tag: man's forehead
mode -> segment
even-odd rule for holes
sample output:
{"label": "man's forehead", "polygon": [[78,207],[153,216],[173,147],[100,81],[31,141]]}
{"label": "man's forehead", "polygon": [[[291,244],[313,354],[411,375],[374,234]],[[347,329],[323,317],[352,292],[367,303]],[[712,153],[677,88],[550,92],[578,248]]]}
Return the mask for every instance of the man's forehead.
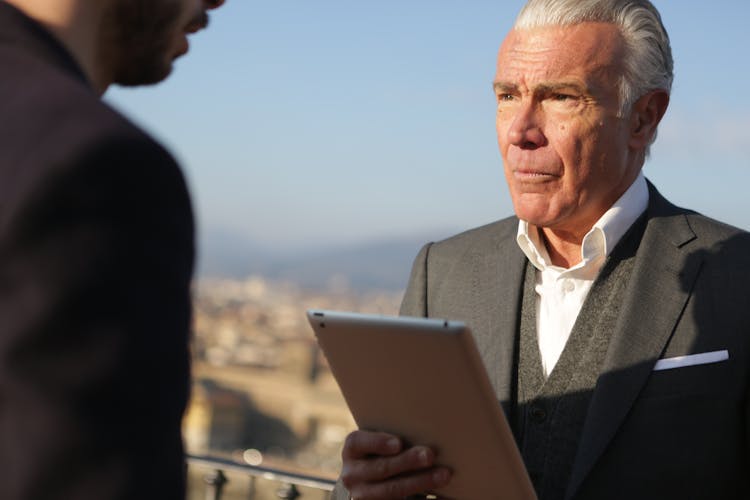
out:
{"label": "man's forehead", "polygon": [[507,33],[503,43],[510,41],[526,41],[531,42],[540,38],[546,38],[551,36],[561,40],[572,41],[577,38],[580,39],[594,41],[594,44],[606,41],[621,34],[621,30],[616,24],[604,22],[591,22],[587,21],[573,24],[553,24],[522,28],[513,28]]}
{"label": "man's forehead", "polygon": [[584,23],[570,26],[548,26],[529,29],[513,29],[508,34],[500,47],[497,64],[496,81],[509,82],[516,80],[532,81],[565,80],[584,82],[602,72],[606,73],[621,68],[624,42],[619,30],[615,25],[602,23]]}

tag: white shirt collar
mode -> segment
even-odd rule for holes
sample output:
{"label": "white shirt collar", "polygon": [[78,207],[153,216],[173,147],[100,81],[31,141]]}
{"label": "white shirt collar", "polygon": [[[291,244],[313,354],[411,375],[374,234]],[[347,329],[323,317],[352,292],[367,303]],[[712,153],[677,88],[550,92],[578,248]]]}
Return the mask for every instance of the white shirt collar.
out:
{"label": "white shirt collar", "polygon": [[[584,237],[581,248],[582,261],[571,269],[578,269],[596,261],[600,266],[630,227],[647,208],[649,199],[648,185],[641,171],[637,178],[620,198],[605,212]],[[529,231],[529,225],[528,221],[519,220],[517,236],[517,243],[529,260],[537,269],[542,270],[552,266],[545,246],[541,241],[537,230]]]}

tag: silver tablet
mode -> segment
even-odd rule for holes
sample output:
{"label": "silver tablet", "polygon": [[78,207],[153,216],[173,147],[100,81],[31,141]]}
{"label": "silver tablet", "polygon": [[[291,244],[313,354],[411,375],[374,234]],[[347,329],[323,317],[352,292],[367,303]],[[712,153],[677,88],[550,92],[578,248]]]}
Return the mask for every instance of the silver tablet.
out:
{"label": "silver tablet", "polygon": [[454,471],[450,484],[434,493],[441,497],[465,500],[500,498],[508,500],[533,500],[536,496],[511,432],[492,387],[470,331],[463,323],[436,319],[378,316],[335,311],[309,310],[307,316],[359,429],[388,432],[403,437],[408,443],[426,445],[436,450],[439,463]]}

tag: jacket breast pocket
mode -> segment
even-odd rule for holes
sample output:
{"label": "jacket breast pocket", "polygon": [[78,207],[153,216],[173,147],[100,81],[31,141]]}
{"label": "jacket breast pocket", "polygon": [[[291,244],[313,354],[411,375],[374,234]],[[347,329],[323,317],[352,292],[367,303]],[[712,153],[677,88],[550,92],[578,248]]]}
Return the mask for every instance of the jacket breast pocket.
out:
{"label": "jacket breast pocket", "polygon": [[685,396],[709,396],[714,395],[720,397],[731,393],[733,388],[737,387],[739,382],[734,375],[732,359],[709,363],[676,367],[668,369],[652,371],[639,397],[644,399],[678,397]]}

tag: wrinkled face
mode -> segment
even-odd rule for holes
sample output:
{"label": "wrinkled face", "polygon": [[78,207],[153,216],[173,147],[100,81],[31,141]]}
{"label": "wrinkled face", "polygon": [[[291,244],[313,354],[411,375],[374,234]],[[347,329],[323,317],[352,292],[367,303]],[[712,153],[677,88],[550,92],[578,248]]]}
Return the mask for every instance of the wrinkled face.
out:
{"label": "wrinkled face", "polygon": [[203,0],[113,0],[105,18],[102,36],[104,40],[103,63],[112,70],[113,82],[127,86],[155,83],[167,77],[171,71],[174,60],[188,51],[187,35],[205,27],[207,19]]}
{"label": "wrinkled face", "polygon": [[619,110],[618,84],[622,71],[623,39],[614,24],[585,23],[567,27],[548,27],[511,31],[500,48],[494,86],[497,99],[496,129],[507,181],[517,217],[539,227],[585,234],[605,211],[612,205],[634,180],[640,168],[628,152],[628,120],[616,117]]}

